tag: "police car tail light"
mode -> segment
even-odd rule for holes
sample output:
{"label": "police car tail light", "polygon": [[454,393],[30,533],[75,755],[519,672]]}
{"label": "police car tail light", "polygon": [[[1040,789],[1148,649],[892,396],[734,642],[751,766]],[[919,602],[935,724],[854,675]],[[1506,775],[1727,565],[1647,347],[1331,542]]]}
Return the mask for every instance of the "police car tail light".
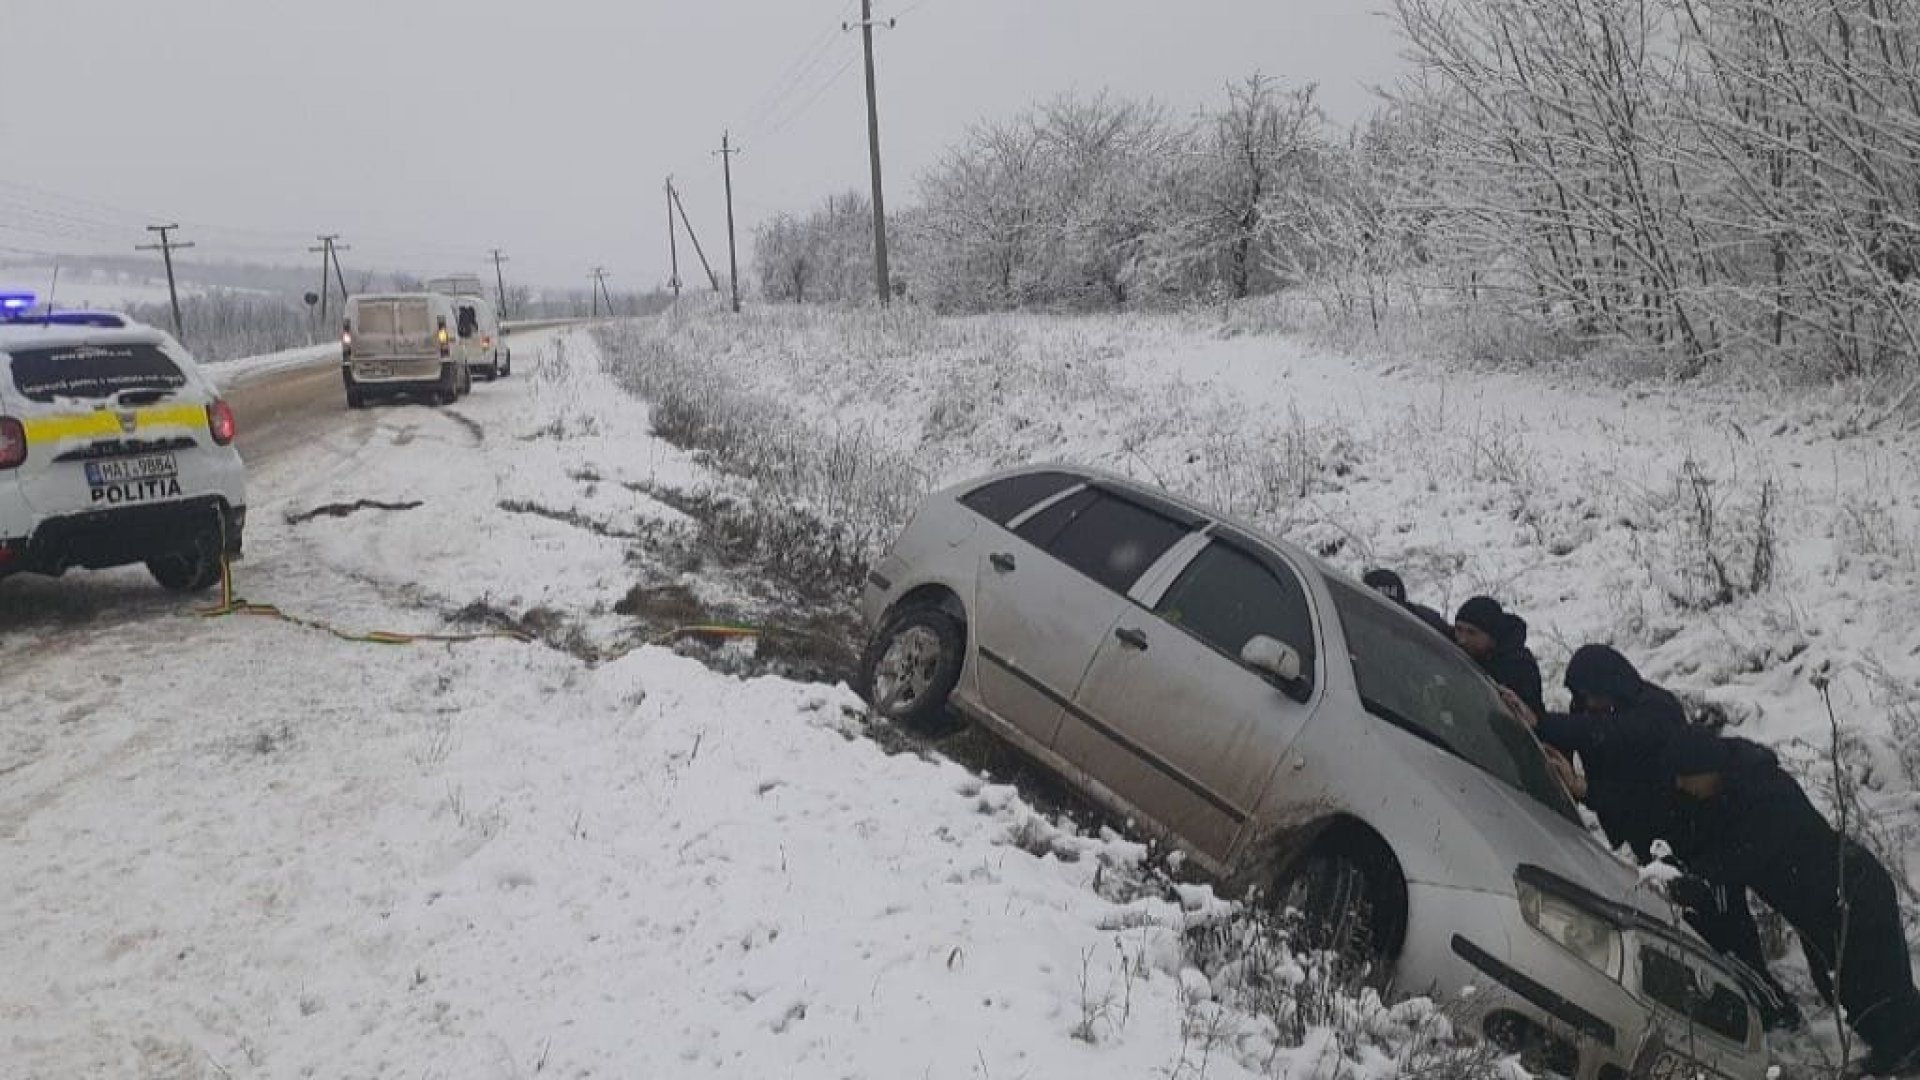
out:
{"label": "police car tail light", "polygon": [[0,417],[0,470],[8,470],[20,467],[27,459],[28,445],[23,424],[19,420],[9,417]]}
{"label": "police car tail light", "polygon": [[224,446],[231,444],[236,434],[236,421],[230,406],[223,400],[216,400],[206,407],[210,434],[217,445]]}

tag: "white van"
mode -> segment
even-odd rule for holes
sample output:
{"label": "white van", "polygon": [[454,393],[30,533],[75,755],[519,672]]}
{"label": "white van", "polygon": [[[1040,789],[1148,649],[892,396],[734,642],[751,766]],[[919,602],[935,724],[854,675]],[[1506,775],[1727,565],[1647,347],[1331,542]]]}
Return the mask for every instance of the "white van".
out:
{"label": "white van", "polygon": [[493,303],[482,296],[461,295],[453,297],[455,312],[455,347],[470,370],[485,377],[489,382],[511,374],[511,352],[502,339],[503,335]]}
{"label": "white van", "polygon": [[464,353],[469,369],[491,381],[511,374],[511,351],[504,341],[505,333],[499,323],[497,309],[490,299],[484,282],[476,276],[460,275],[433,279],[426,284],[428,291],[452,297],[456,308],[456,349]]}
{"label": "white van", "polygon": [[342,375],[349,408],[361,408],[377,398],[408,394],[424,396],[440,404],[450,404],[472,389],[468,349],[456,346],[461,319],[454,298],[431,292],[356,296],[348,300],[342,331]]}
{"label": "white van", "polygon": [[223,560],[240,556],[246,516],[245,470],[236,448],[234,415],[180,344],[162,332],[114,313],[74,311],[25,316],[33,301],[26,294],[0,295],[0,579],[19,572],[58,576],[73,567],[102,568],[143,563],[163,588],[186,592],[206,590],[220,580]]}

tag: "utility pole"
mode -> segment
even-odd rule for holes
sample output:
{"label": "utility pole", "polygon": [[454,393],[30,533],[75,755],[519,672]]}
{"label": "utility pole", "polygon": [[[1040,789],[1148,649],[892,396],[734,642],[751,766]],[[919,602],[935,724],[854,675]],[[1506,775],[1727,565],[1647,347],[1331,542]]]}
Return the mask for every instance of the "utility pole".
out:
{"label": "utility pole", "polygon": [[[876,284],[880,304],[887,305],[891,298],[891,279],[888,256],[877,102],[873,39],[873,31],[877,24],[892,29],[898,21],[890,18],[883,23],[876,23],[872,15],[872,0],[862,0],[862,18],[859,24],[863,36],[871,170]],[[843,31],[851,29],[850,24],[843,24]]]}
{"label": "utility pole", "polygon": [[[319,316],[322,329],[326,328],[328,298],[330,289],[329,270],[333,258],[332,251],[333,241],[339,238],[337,234],[319,235],[320,246],[308,248],[309,253],[318,253],[322,255],[320,282],[321,286]],[[343,305],[345,299],[343,290]]]}
{"label": "utility pole", "polygon": [[184,337],[180,307],[178,301],[176,281],[171,256],[173,250],[191,248],[195,246],[192,242],[173,241],[169,234],[180,227],[176,222],[172,224],[147,226],[147,231],[159,234],[158,244],[137,245],[136,250],[158,250],[162,252],[168,280],[171,308],[176,339],[184,342]]}
{"label": "utility pole", "polygon": [[504,322],[508,317],[507,305],[505,297],[502,264],[506,261],[511,261],[498,248],[492,249],[491,254],[496,270],[496,277],[498,292],[499,319]]}
{"label": "utility pole", "polygon": [[709,279],[712,290],[717,294],[721,291],[717,278],[704,254],[704,250],[698,240],[697,233],[693,228],[684,207],[684,202],[680,197],[677,189],[671,189],[673,201],[679,212],[681,222],[688,232],[704,271]]}
{"label": "utility pole", "polygon": [[605,283],[605,278],[609,275],[604,267],[596,267],[589,273],[594,282],[592,295],[593,309],[593,318],[599,318],[599,306],[601,298],[605,295],[607,310],[609,317],[614,315],[614,305],[610,294]]}
{"label": "utility pole", "polygon": [[723,158],[723,170],[725,178],[732,300],[732,311],[738,315],[740,311],[737,265],[737,255],[730,165],[732,156],[742,151],[730,145],[730,132],[724,132],[722,147],[717,153]]}
{"label": "utility pole", "polygon": [[681,281],[678,270],[677,249],[677,229],[674,218],[675,204],[672,177],[668,176],[665,182],[666,207],[669,236],[671,267],[669,285],[674,295],[676,305],[681,293]]}
{"label": "utility pole", "polygon": [[329,251],[332,261],[336,280],[338,283],[342,298],[342,311],[344,315],[348,294],[338,256],[340,251],[351,250],[350,246],[328,243]]}

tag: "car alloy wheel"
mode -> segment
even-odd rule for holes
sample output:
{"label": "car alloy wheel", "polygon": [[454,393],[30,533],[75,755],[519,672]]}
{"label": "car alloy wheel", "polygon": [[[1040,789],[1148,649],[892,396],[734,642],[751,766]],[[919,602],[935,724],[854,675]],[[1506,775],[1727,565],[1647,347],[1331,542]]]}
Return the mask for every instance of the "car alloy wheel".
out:
{"label": "car alloy wheel", "polygon": [[912,712],[926,697],[933,684],[941,659],[941,641],[931,630],[923,626],[911,626],[893,639],[876,667],[874,684],[875,708],[889,717]]}
{"label": "car alloy wheel", "polygon": [[902,725],[932,728],[940,726],[946,715],[946,701],[958,682],[966,639],[965,628],[954,616],[939,607],[915,607],[892,615],[870,642],[862,660],[862,684],[866,699],[877,714]]}

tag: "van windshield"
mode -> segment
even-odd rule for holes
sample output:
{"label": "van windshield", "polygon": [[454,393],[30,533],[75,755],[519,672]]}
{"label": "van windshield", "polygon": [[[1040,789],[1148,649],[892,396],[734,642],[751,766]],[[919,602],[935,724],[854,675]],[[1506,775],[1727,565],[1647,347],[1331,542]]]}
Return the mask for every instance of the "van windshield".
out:
{"label": "van windshield", "polygon": [[1579,818],[1566,793],[1547,767],[1544,755],[1531,733],[1507,711],[1493,686],[1465,654],[1406,613],[1373,594],[1329,578],[1328,583],[1345,633],[1359,692],[1367,712],[1469,762],[1576,822]]}
{"label": "van windshield", "polygon": [[15,389],[26,399],[44,404],[59,398],[108,399],[126,391],[170,393],[186,385],[186,375],[160,345],[147,342],[22,349],[11,353],[11,372]]}
{"label": "van windshield", "polygon": [[362,301],[358,306],[354,321],[354,331],[363,336],[426,336],[434,329],[429,304],[423,300],[401,300],[397,301]]}

